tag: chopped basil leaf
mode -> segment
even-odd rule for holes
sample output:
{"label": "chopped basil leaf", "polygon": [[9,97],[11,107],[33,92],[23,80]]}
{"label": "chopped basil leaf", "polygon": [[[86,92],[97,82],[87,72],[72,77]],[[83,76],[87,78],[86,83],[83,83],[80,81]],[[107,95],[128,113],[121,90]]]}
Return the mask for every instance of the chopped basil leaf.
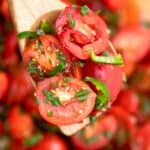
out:
{"label": "chopped basil leaf", "polygon": [[88,6],[84,5],[85,6],[81,6],[80,11],[81,15],[85,15],[89,13],[89,9]]}
{"label": "chopped basil leaf", "polygon": [[47,115],[48,117],[52,117],[53,116],[53,112],[52,111],[48,111]]}
{"label": "chopped basil leaf", "polygon": [[108,64],[119,65],[123,65],[123,60],[121,55],[119,54],[118,54],[114,56],[96,56],[93,51],[91,51],[91,55],[90,56],[92,61],[97,63]]}
{"label": "chopped basil leaf", "polygon": [[75,21],[70,14],[68,17],[68,22],[70,27],[73,28],[75,27]]}
{"label": "chopped basil leaf", "polygon": [[66,83],[70,81],[72,79],[69,77],[64,77],[64,82],[66,82]]}
{"label": "chopped basil leaf", "polygon": [[55,34],[55,29],[54,24],[49,24],[43,21],[41,21],[39,28],[39,29],[43,30],[43,32],[51,34]]}
{"label": "chopped basil leaf", "polygon": [[106,51],[105,50],[102,54],[102,56],[109,56],[108,52]]}
{"label": "chopped basil leaf", "polygon": [[80,101],[85,101],[87,98],[88,93],[89,95],[89,90],[85,89],[86,90],[81,90],[76,92],[75,94],[75,98],[76,96],[79,100]]}
{"label": "chopped basil leaf", "polygon": [[89,119],[90,119],[90,123],[93,124],[97,119],[97,117],[95,116],[90,116]]}
{"label": "chopped basil leaf", "polygon": [[96,142],[99,138],[100,137],[96,136],[94,137],[93,137],[86,139],[86,143],[88,144],[92,144]]}
{"label": "chopped basil leaf", "polygon": [[43,72],[39,69],[37,68],[36,63],[35,61],[30,61],[28,65],[28,72],[31,74],[37,74],[42,77],[43,76]]}
{"label": "chopped basil leaf", "polygon": [[80,61],[76,61],[78,62],[74,62],[80,67],[84,67],[85,63],[84,65],[84,62]]}
{"label": "chopped basil leaf", "polygon": [[36,98],[35,97],[34,102],[37,106],[39,103],[38,99]]}
{"label": "chopped basil leaf", "polygon": [[96,99],[95,108],[99,110],[100,110],[104,107],[105,107],[108,102],[110,96],[109,91],[105,84],[104,84],[99,80],[95,78],[91,77],[87,77],[86,76],[85,81],[92,83],[94,86],[95,84],[95,86],[98,91],[98,93]]}
{"label": "chopped basil leaf", "polygon": [[65,69],[66,63],[66,59],[64,55],[60,52],[57,52],[57,58],[58,58],[60,63],[49,73],[48,72],[48,76],[53,76],[61,72]]}
{"label": "chopped basil leaf", "polygon": [[18,34],[18,38],[22,39],[27,38],[34,38],[38,37],[38,36],[37,32],[27,31],[23,31],[25,32],[21,32]]}
{"label": "chopped basil leaf", "polygon": [[38,133],[33,136],[28,138],[24,141],[24,145],[27,147],[30,147],[38,143],[42,138],[42,134]]}
{"label": "chopped basil leaf", "polygon": [[150,28],[150,22],[144,22],[142,23],[144,27],[149,28]]}
{"label": "chopped basil leaf", "polygon": [[47,102],[48,100],[52,105],[57,106],[59,106],[61,104],[59,98],[53,96],[53,94],[49,91],[45,90],[44,93],[44,94],[47,98]]}

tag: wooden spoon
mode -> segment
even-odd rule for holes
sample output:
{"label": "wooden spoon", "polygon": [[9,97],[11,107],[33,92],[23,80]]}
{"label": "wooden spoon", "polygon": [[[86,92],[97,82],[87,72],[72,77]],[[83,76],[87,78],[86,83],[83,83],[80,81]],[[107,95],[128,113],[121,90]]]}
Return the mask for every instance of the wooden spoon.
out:
{"label": "wooden spoon", "polygon": [[[47,20],[47,18],[49,22],[53,22],[57,16],[60,11],[66,7],[66,4],[62,2],[59,0],[8,0],[8,2],[13,20],[16,28],[16,30],[19,34],[19,32],[33,30],[39,23],[41,19],[44,19]],[[85,119],[84,119],[82,123],[79,123],[71,125],[60,126],[60,130],[66,135],[71,135],[75,133],[79,130],[85,126],[89,123],[89,119],[87,118]],[[25,40],[19,40],[19,42],[21,53],[23,52],[25,44]]]}

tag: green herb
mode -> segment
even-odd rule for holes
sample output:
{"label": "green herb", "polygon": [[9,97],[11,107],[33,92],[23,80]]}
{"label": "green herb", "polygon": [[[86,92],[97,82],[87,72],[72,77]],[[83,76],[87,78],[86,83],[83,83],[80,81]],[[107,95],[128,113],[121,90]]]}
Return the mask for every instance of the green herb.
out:
{"label": "green herb", "polygon": [[109,56],[108,52],[107,51],[103,51],[105,52],[102,52],[102,56],[106,56],[105,57]]}
{"label": "green herb", "polygon": [[58,98],[54,96],[53,95],[50,91],[45,90],[44,93],[44,94],[47,98],[47,99],[51,104],[55,106],[59,106],[61,104],[59,98]]}
{"label": "green herb", "polygon": [[44,33],[55,34],[56,33],[55,30],[54,24],[47,24],[46,22],[42,21],[41,22],[39,28],[39,29],[43,30]]}
{"label": "green herb", "polygon": [[100,138],[96,136],[94,137],[93,137],[86,139],[86,143],[88,144],[92,144],[96,142],[96,141]]}
{"label": "green herb", "polygon": [[24,145],[27,147],[30,147],[38,143],[42,138],[42,134],[38,133],[33,136],[29,138],[28,138],[24,141]]}
{"label": "green herb", "polygon": [[39,103],[38,99],[36,98],[35,97],[34,102],[37,106]]}
{"label": "green herb", "polygon": [[84,67],[85,63],[84,65],[84,62],[80,61],[76,61],[78,62],[74,62],[80,67]]}
{"label": "green herb", "polygon": [[106,132],[103,132],[103,135],[108,138],[111,139],[112,139],[113,135],[112,132],[108,131],[104,131]]}
{"label": "green herb", "polygon": [[75,21],[70,14],[68,17],[68,22],[70,27],[73,28],[75,27]]}
{"label": "green herb", "polygon": [[91,55],[90,56],[92,61],[96,63],[108,64],[119,65],[123,65],[123,60],[121,55],[119,54],[118,54],[114,56],[96,56],[93,51],[91,51]]}
{"label": "green herb", "polygon": [[150,22],[144,22],[142,23],[144,27],[149,28],[150,28]]}
{"label": "green herb", "polygon": [[89,10],[88,6],[84,5],[85,6],[81,6],[80,11],[81,15],[85,15],[89,13],[90,10]]}
{"label": "green herb", "polygon": [[72,79],[69,77],[64,77],[64,82],[66,82],[66,83],[70,81]]}
{"label": "green herb", "polygon": [[60,52],[57,52],[57,58],[59,59],[60,63],[57,65],[59,66],[56,66],[49,74],[48,72],[48,76],[54,76],[61,72],[65,69],[66,63],[66,59],[64,55]]}
{"label": "green herb", "polygon": [[85,101],[86,100],[89,93],[89,90],[85,89],[86,90],[81,90],[76,92],[75,94],[75,98],[76,97],[81,101]]}
{"label": "green herb", "polygon": [[37,32],[27,31],[23,31],[25,32],[21,32],[18,34],[18,38],[22,39],[27,38],[34,38],[38,37],[38,36]]}
{"label": "green herb", "polygon": [[105,84],[104,84],[99,80],[95,78],[91,77],[86,77],[85,80],[86,81],[91,83],[95,86],[98,91],[98,93],[96,99],[95,108],[99,110],[106,106],[106,105],[108,102],[110,96],[109,91]]}
{"label": "green herb", "polygon": [[47,115],[48,117],[52,117],[53,116],[53,112],[52,111],[48,111]]}
{"label": "green herb", "polygon": [[89,119],[90,119],[90,123],[93,124],[97,119],[97,117],[95,116],[90,116]]}
{"label": "green herb", "polygon": [[31,74],[37,74],[42,77],[43,76],[43,72],[39,69],[37,68],[36,63],[35,61],[30,61],[28,65],[28,72]]}

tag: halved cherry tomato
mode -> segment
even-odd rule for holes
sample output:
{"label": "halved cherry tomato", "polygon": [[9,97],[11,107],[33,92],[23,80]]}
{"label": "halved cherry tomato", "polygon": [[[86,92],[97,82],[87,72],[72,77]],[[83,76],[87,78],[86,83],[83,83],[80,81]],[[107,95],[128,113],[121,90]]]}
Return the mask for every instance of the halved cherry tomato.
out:
{"label": "halved cherry tomato", "polygon": [[75,146],[80,149],[85,150],[94,150],[101,149],[108,145],[115,134],[115,133],[117,129],[117,123],[116,118],[111,115],[107,115],[109,116],[104,116],[104,117],[98,120],[97,120],[92,124],[86,127],[81,131],[72,137],[72,141]]}
{"label": "halved cherry tomato", "polygon": [[60,45],[58,40],[53,36],[49,35],[41,35],[40,37],[29,44],[25,49],[23,54],[24,60],[28,67],[28,71],[31,75],[41,77],[46,77],[55,75],[62,71],[65,67],[66,59],[62,51],[61,45]]}
{"label": "halved cherry tomato", "polygon": [[54,124],[59,125],[64,125],[76,123],[81,121],[86,117],[89,115],[93,108],[95,103],[96,95],[89,87],[86,83],[77,79],[69,77],[66,78],[61,76],[56,76],[49,79],[46,79],[38,84],[38,87],[36,93],[37,98],[39,102],[39,110],[42,117],[47,121]]}
{"label": "halved cherry tomato", "polygon": [[149,143],[150,135],[150,123],[148,123],[150,122],[146,123],[142,126],[139,128],[138,127],[137,133],[134,139],[133,140],[133,149],[145,150],[149,150],[150,148],[150,141]]}
{"label": "halved cherry tomato", "polygon": [[0,89],[0,101],[2,99],[6,92],[8,88],[8,77],[6,73],[1,71],[0,72],[0,86],[1,84]]}
{"label": "halved cherry tomato", "polygon": [[34,146],[29,149],[32,150],[66,150],[68,149],[66,144],[64,140],[60,137],[57,135],[50,133],[46,133],[40,142]]}
{"label": "halved cherry tomato", "polygon": [[144,28],[139,26],[135,26],[133,27],[127,27],[123,28],[115,35],[113,39],[113,43],[117,50],[122,53],[125,61],[133,63],[134,61],[134,63],[139,61],[145,56],[148,51],[150,47],[150,30]]}
{"label": "halved cherry tomato", "polygon": [[[88,7],[84,6],[80,8],[79,7],[75,7],[71,6],[73,7],[68,7],[63,11],[61,13],[57,18],[55,28],[56,26],[56,31],[61,41],[63,46],[75,56],[78,58],[83,59],[88,59],[90,55],[90,51],[94,51],[95,54],[99,54],[107,48],[108,38],[109,38],[106,25],[102,19],[91,10]],[[87,7],[83,9],[82,11],[83,7]]]}
{"label": "halved cherry tomato", "polygon": [[126,90],[121,91],[118,96],[116,103],[116,105],[118,105],[124,109],[128,112],[134,114],[136,114],[138,112],[139,104],[139,99],[137,94],[134,90],[130,89],[126,89]]}
{"label": "halved cherry tomato", "polygon": [[9,129],[12,136],[13,137],[17,139],[22,139],[30,137],[32,134],[34,129],[34,125],[31,117],[28,113],[22,111],[20,107],[18,106],[14,106],[14,107],[10,109],[8,116]]}
{"label": "halved cherry tomato", "polygon": [[84,68],[83,66],[83,72],[84,76],[91,76],[96,78],[103,82],[107,87],[109,91],[110,95],[109,103],[112,103],[116,98],[120,90],[122,82],[122,71],[121,67],[115,66],[113,65],[109,65],[97,64],[90,61],[88,61],[85,64]]}

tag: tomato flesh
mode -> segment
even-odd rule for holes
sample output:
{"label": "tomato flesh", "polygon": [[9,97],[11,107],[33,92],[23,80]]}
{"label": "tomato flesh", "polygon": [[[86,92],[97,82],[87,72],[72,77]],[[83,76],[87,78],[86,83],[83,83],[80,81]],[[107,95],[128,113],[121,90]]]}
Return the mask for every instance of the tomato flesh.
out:
{"label": "tomato flesh", "polygon": [[[103,20],[97,15],[89,9],[89,13],[85,15],[82,16],[80,13],[80,9],[79,8],[67,7],[59,16],[56,21],[56,31],[61,41],[63,46],[75,56],[78,58],[83,59],[88,59],[90,55],[90,52],[91,50],[95,52],[95,54],[99,54],[104,50],[107,48],[108,37],[107,28]],[[69,25],[68,21],[70,16],[75,22],[74,28],[73,26],[72,29]],[[69,13],[69,17],[68,15]]]}
{"label": "tomato flesh", "polygon": [[[63,88],[64,81],[62,76],[55,76],[55,77],[48,79],[46,79],[38,84],[38,89],[37,87],[36,95],[39,101],[39,110],[42,117],[47,121],[54,124],[59,125],[64,125],[76,123],[81,121],[86,117],[87,117],[92,110],[94,106],[95,102],[96,94],[91,90],[87,84],[77,79],[71,78],[71,82],[70,80]],[[45,97],[43,93],[44,90],[49,90],[53,92],[60,100],[62,104],[58,105],[60,106],[55,106],[49,103],[44,103]],[[88,96],[86,100],[81,102],[75,97],[74,98],[75,92],[82,89],[87,89],[89,92]],[[53,115],[49,117],[47,114],[49,113],[47,112],[52,112]],[[54,88],[51,86],[55,85],[56,87]],[[57,84],[59,83],[60,85]]]}

